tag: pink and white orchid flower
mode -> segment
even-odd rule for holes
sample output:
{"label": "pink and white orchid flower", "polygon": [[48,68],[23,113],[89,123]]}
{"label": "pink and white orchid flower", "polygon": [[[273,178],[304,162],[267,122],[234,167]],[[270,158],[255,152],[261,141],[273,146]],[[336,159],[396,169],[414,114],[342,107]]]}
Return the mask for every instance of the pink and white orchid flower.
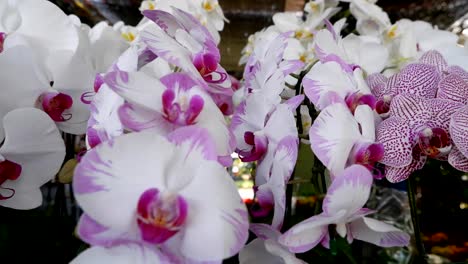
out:
{"label": "pink and white orchid flower", "polygon": [[[237,253],[241,249],[248,237],[248,217],[246,209],[227,171],[217,161],[217,154],[210,135],[203,129],[194,127],[185,127],[170,133],[167,138],[148,131],[128,134],[100,144],[91,150],[84,156],[76,169],[73,185],[77,201],[86,213],[82,217],[78,231],[81,238],[95,246],[116,246],[131,243],[143,243],[193,262],[218,262]],[[217,194],[218,198],[213,200],[213,193]]]}
{"label": "pink and white orchid flower", "polygon": [[322,207],[323,211],[321,214],[311,217],[296,225],[279,237],[279,242],[286,247],[292,252],[299,253],[305,252],[313,248],[320,243],[325,247],[329,247],[330,234],[329,233],[329,225],[335,225],[337,234],[342,237],[346,237],[350,244],[354,239],[363,241],[383,247],[405,246],[409,244],[410,236],[395,227],[380,221],[365,216],[374,212],[366,208],[363,208],[369,197],[373,179],[371,174],[365,167],[358,165],[352,165],[342,172],[331,184],[324,199]]}
{"label": "pink and white orchid flower", "polygon": [[228,74],[220,64],[220,53],[212,36],[193,16],[181,10],[173,8],[174,15],[160,10],[148,11],[143,12],[144,16],[156,23],[145,28],[141,35],[142,40],[151,51],[168,62],[182,69],[202,82],[207,84],[207,89],[210,93],[232,95],[231,83]]}
{"label": "pink and white orchid flower", "polygon": [[65,147],[63,141],[59,132],[53,121],[43,112],[37,109],[31,108],[20,108],[7,113],[3,118],[2,130],[4,129],[5,136],[0,139],[4,142],[0,149],[0,206],[23,210],[33,209],[41,205],[42,201],[42,194],[40,187],[52,179],[59,170],[65,156]]}
{"label": "pink and white orchid flower", "polygon": [[461,171],[468,172],[468,145],[467,141],[468,135],[468,106],[465,106],[452,115],[450,122],[450,134],[452,139],[454,143],[454,147],[450,154],[449,153],[448,161],[453,167]]}
{"label": "pink and white orchid flower", "polygon": [[218,155],[223,164],[228,165],[233,162],[230,156],[233,147],[232,136],[229,131],[224,117],[211,97],[200,87],[199,83],[186,74],[180,73],[174,73],[164,76],[159,80],[140,72],[113,71],[105,75],[104,81],[111,89],[127,101],[119,110],[119,117],[125,128],[134,131],[150,130],[162,135],[166,135],[179,127],[194,126],[206,128],[208,132],[215,142]]}
{"label": "pink and white orchid flower", "polygon": [[312,150],[317,157],[327,168],[333,176],[339,175],[349,166],[353,164],[359,164],[364,166],[370,171],[375,173],[376,178],[382,177],[381,173],[377,170],[375,166],[382,158],[384,153],[383,146],[375,141],[375,121],[372,109],[365,105],[358,106],[353,115],[345,105],[341,104],[333,104],[324,109],[319,115],[311,127],[309,136]]}

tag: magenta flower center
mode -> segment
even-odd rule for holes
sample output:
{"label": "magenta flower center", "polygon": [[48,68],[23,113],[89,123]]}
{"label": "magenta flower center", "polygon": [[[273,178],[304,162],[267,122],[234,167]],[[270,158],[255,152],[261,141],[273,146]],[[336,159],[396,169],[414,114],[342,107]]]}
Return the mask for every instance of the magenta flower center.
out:
{"label": "magenta flower center", "polygon": [[371,109],[375,109],[376,105],[376,100],[374,96],[370,94],[354,93],[353,93],[346,96],[345,101],[349,109],[354,113],[355,109],[360,105],[368,105]]}
{"label": "magenta flower center", "polygon": [[172,89],[168,89],[164,91],[162,96],[164,116],[169,122],[184,126],[187,125],[191,125],[195,123],[197,118],[203,109],[204,105],[204,100],[201,96],[197,95],[189,95],[183,92],[176,98],[176,93]]}
{"label": "magenta flower center", "polygon": [[[22,169],[21,165],[18,164],[14,162],[7,160],[5,160],[1,162],[0,163],[0,190],[2,190],[2,193],[0,193],[0,200],[5,200],[9,199],[13,197],[15,193],[15,190],[11,188],[5,188],[1,186],[3,184],[8,180],[12,181],[16,180],[20,177]],[[7,195],[3,195],[4,191],[8,191],[10,193]]]}
{"label": "magenta flower center", "polygon": [[4,42],[7,36],[8,35],[4,32],[0,32],[0,53],[2,53],[4,49]]}
{"label": "magenta flower center", "polygon": [[144,192],[140,197],[137,208],[137,221],[143,240],[150,243],[159,244],[163,243],[180,231],[184,224],[187,216],[188,205],[184,198],[178,195],[161,193],[157,188],[152,188]]}
{"label": "magenta flower center", "polygon": [[247,144],[252,146],[252,149],[249,151],[245,151],[239,150],[240,158],[243,162],[250,162],[258,160],[263,157],[263,156],[266,152],[268,144],[268,140],[265,136],[259,135],[255,135],[252,131],[248,131],[244,133],[244,140]]}
{"label": "magenta flower center", "polygon": [[42,107],[45,112],[56,122],[61,122],[69,120],[72,116],[70,114],[64,115],[64,111],[71,108],[73,104],[73,99],[68,95],[63,93],[48,92],[41,94],[42,103]]}
{"label": "magenta flower center", "polygon": [[385,95],[382,99],[377,101],[375,107],[376,112],[381,115],[383,114],[387,114],[390,110],[391,98],[392,100],[391,96]]}
{"label": "magenta flower center", "polygon": [[216,57],[211,54],[207,53],[203,54],[199,53],[197,54],[196,54],[193,60],[193,63],[199,72],[201,76],[214,72],[217,68],[217,64]]}
{"label": "magenta flower center", "polygon": [[418,133],[418,144],[420,149],[423,154],[429,157],[434,158],[445,156],[449,153],[451,149],[451,145],[449,136],[447,132],[443,129],[439,128],[425,128]]}

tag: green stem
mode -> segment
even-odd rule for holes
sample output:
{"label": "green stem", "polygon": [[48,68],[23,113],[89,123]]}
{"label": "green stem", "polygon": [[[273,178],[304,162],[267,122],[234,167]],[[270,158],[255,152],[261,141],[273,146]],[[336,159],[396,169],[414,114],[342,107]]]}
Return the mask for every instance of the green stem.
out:
{"label": "green stem", "polygon": [[413,176],[408,179],[407,183],[408,191],[408,196],[413,226],[416,246],[416,251],[415,258],[412,263],[427,263],[425,250],[421,235],[422,235],[419,223],[419,217],[417,208],[416,195],[416,189],[417,185],[415,180],[415,176]]}

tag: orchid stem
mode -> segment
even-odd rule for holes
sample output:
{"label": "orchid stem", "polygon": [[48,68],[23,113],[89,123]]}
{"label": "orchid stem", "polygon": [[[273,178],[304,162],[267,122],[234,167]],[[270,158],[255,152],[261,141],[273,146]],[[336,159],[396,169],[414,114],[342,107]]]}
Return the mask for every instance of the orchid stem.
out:
{"label": "orchid stem", "polygon": [[416,247],[416,251],[414,263],[427,263],[425,250],[423,242],[421,236],[422,235],[419,223],[419,217],[417,208],[416,193],[416,185],[415,176],[413,176],[408,179],[407,183],[409,204],[410,206],[411,215],[413,226],[415,241]]}

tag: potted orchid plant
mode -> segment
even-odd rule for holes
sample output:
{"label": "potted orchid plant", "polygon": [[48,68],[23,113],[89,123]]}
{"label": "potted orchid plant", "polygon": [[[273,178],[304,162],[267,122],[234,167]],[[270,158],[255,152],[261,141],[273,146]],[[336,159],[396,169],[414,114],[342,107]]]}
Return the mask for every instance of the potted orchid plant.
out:
{"label": "potted orchid plant", "polygon": [[[457,46],[457,36],[421,21],[400,20],[392,24],[386,13],[372,1],[357,0],[337,1],[316,0],[306,3],[303,14],[289,12],[274,14],[272,26],[250,36],[240,61],[245,66],[241,81],[236,80],[220,65],[219,34],[227,20],[217,0],[176,1],[166,0],[146,0],[141,3],[142,20],[135,26],[102,22],[90,28],[73,15],[68,16],[47,0],[11,0],[0,2],[0,80],[5,91],[0,106],[2,144],[0,148],[0,206],[20,210],[38,208],[42,202],[41,186],[50,181],[71,184],[71,195],[81,209],[75,234],[88,245],[71,263],[221,263],[229,257],[242,264],[261,263],[311,263],[315,252],[333,261],[339,250],[351,263],[357,263],[349,246],[355,240],[387,248],[410,246],[410,234],[377,218],[367,204],[373,187],[378,181],[401,182],[408,179],[408,195],[414,230],[413,253],[419,262],[427,260],[419,226],[412,174],[423,167],[428,159],[440,160],[463,172],[468,172],[467,118],[468,80],[467,49]],[[303,161],[310,163],[320,197],[308,218],[291,220],[292,183],[302,177],[300,170]],[[231,166],[234,151],[243,162],[255,162],[255,206],[246,206],[226,168]],[[310,159],[300,158],[301,149],[309,149]],[[346,21],[355,20],[355,29]]]}

